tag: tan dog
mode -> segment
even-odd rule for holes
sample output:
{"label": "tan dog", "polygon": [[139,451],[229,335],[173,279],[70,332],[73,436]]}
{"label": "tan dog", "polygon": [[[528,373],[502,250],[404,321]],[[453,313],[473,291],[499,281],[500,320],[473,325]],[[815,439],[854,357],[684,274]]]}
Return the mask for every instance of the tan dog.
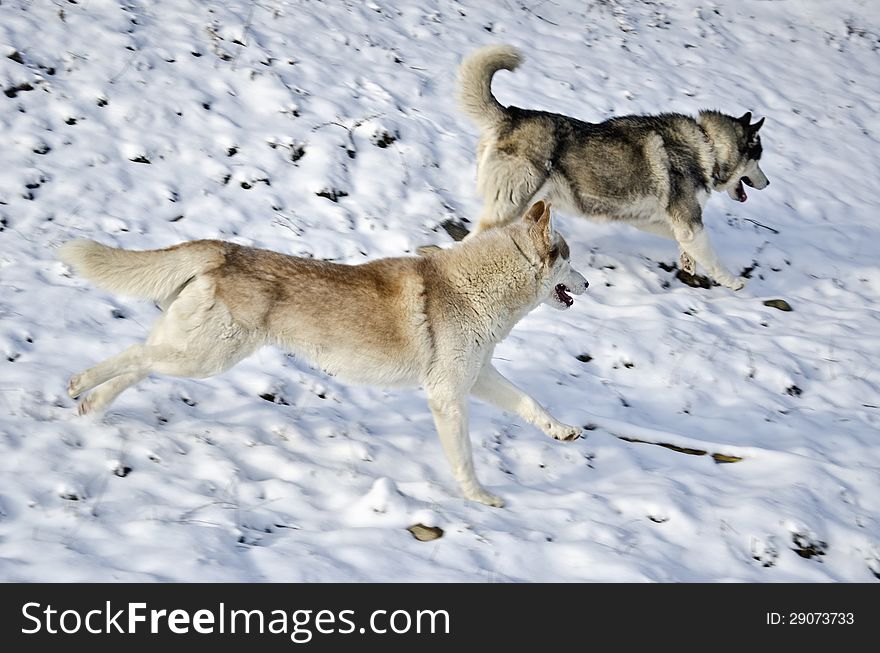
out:
{"label": "tan dog", "polygon": [[89,240],[70,241],[59,249],[60,258],[96,284],[116,292],[153,299],[164,309],[144,345],[136,345],[70,378],[68,390],[73,398],[91,391],[79,404],[80,414],[105,408],[124,390],[153,373],[200,378],[222,373],[264,345],[276,345],[322,367],[327,373],[359,383],[424,387],[443,448],[465,497],[497,507],[503,502],[480,486],[475,474],[468,431],[468,394],[516,414],[558,440],[577,439],[582,429],[559,422],[532,398],[504,378],[491,364],[494,348],[523,316],[543,302],[565,310],[589,284],[570,266],[568,245],[551,227],[549,206],[538,201],[521,220],[428,256],[381,259],[361,265],[344,265],[295,257],[220,241],[191,241],[162,250],[134,251],[111,248]]}

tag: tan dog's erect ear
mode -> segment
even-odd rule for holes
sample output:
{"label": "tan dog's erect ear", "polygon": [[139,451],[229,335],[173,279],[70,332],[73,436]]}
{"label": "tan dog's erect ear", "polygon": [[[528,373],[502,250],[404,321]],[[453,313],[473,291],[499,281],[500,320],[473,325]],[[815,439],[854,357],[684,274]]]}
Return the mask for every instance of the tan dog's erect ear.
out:
{"label": "tan dog's erect ear", "polygon": [[549,211],[549,203],[546,203],[542,200],[540,200],[532,205],[523,217],[524,220],[536,223],[543,217],[545,211]]}
{"label": "tan dog's erect ear", "polygon": [[538,201],[530,209],[524,218],[534,223],[530,230],[534,235],[537,241],[545,245],[549,249],[553,240],[553,232],[551,223],[550,202]]}

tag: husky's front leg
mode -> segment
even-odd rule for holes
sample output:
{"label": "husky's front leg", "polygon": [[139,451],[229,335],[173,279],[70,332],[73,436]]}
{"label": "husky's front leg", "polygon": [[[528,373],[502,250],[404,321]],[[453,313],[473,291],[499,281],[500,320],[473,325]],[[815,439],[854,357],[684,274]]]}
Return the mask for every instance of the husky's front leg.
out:
{"label": "husky's front leg", "polygon": [[481,370],[471,392],[479,399],[493,405],[502,410],[515,413],[527,422],[539,428],[548,435],[558,440],[571,441],[581,436],[582,428],[564,424],[555,418],[533,398],[512,383],[487,362]]}
{"label": "husky's front leg", "polygon": [[[631,224],[642,231],[673,240],[677,239],[665,217],[655,221],[638,221]],[[688,274],[692,275],[696,274],[696,264],[692,256],[689,254],[679,245],[680,257],[680,266],[682,270]]]}
{"label": "husky's front leg", "polygon": [[468,425],[467,394],[465,392],[448,394],[442,390],[427,390],[429,405],[431,409],[442,447],[451,466],[453,474],[466,498],[495,507],[503,507],[503,502],[501,498],[490,493],[482,487],[475,475]]}
{"label": "husky's front leg", "polygon": [[746,279],[742,277],[736,277],[725,267],[716,254],[710,242],[701,220],[699,209],[672,209],[671,216],[674,234],[683,252],[689,256],[699,264],[720,284],[734,291],[742,289],[746,283]]}
{"label": "husky's front leg", "polygon": [[746,283],[746,279],[742,277],[735,277],[719,260],[712,247],[704,228],[701,227],[694,231],[692,238],[684,242],[680,241],[683,251],[688,254],[708,271],[711,277],[715,279],[718,283],[734,291],[742,289]]}

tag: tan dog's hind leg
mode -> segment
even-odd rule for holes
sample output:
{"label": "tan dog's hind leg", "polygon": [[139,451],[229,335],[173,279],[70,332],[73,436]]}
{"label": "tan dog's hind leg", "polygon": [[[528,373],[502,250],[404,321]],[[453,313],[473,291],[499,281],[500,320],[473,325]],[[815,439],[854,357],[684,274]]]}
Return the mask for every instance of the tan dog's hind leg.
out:
{"label": "tan dog's hind leg", "polygon": [[119,394],[129,387],[136,384],[148,376],[147,374],[135,373],[130,373],[117,376],[109,380],[98,386],[84,399],[77,406],[78,414],[83,415],[102,410],[111,404]]}
{"label": "tan dog's hind leg", "polygon": [[123,390],[153,373],[182,377],[203,378],[224,372],[254,351],[257,343],[251,335],[235,325],[226,306],[214,297],[212,283],[196,281],[181,293],[156,322],[146,344],[133,345],[125,350],[72,377],[67,385],[70,397],[78,397],[95,387],[94,393],[79,404],[78,411],[83,414],[104,408]]}

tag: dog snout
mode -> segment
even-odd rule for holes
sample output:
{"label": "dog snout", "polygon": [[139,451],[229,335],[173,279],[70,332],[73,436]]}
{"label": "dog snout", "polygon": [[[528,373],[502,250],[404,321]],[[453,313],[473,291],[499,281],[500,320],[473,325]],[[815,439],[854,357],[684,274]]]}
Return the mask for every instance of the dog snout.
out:
{"label": "dog snout", "polygon": [[742,178],[743,183],[750,187],[758,189],[762,189],[770,185],[770,181],[766,177],[758,180],[754,180],[750,177],[747,176]]}
{"label": "dog snout", "polygon": [[570,291],[575,294],[580,294],[586,291],[589,286],[589,283],[584,276],[575,270],[572,269],[565,284]]}
{"label": "dog snout", "polygon": [[748,176],[742,177],[742,182],[748,186],[756,189],[761,190],[769,186],[770,182],[766,177],[755,179]]}
{"label": "dog snout", "polygon": [[755,163],[752,169],[747,172],[749,173],[742,178],[743,183],[758,190],[761,190],[769,186],[769,180],[757,163]]}

